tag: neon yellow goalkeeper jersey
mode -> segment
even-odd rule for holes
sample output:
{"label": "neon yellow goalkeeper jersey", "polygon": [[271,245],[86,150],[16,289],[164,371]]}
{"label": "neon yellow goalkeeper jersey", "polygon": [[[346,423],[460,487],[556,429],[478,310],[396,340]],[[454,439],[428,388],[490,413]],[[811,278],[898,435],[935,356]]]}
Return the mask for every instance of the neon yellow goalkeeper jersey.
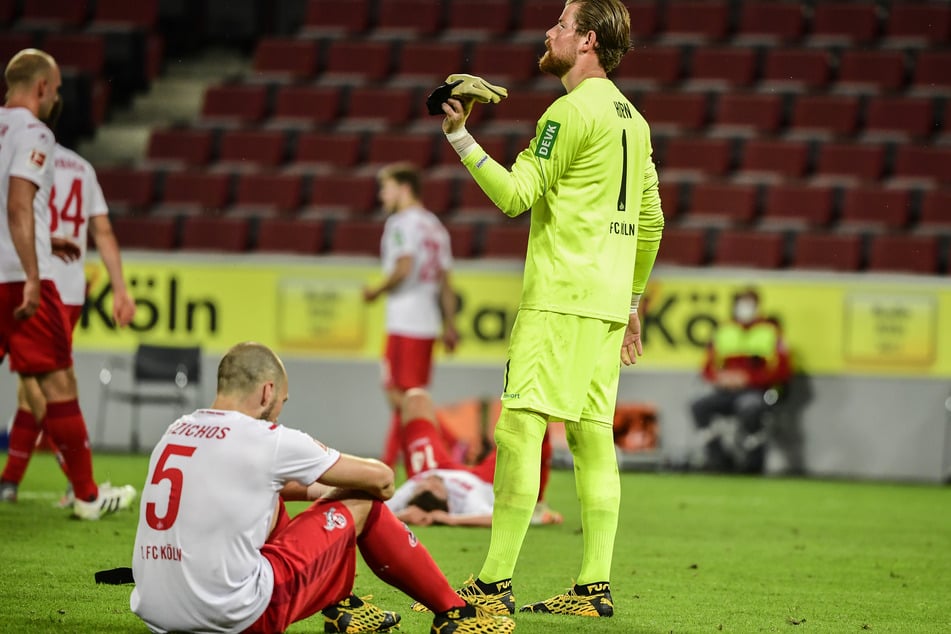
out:
{"label": "neon yellow goalkeeper jersey", "polygon": [[531,208],[531,228],[525,263],[521,308],[551,311],[627,323],[632,293],[642,293],[653,265],[664,224],[647,122],[609,79],[589,78],[555,101],[538,120],[535,138],[518,156],[510,172],[477,147],[462,161],[491,200],[507,215],[514,217]]}

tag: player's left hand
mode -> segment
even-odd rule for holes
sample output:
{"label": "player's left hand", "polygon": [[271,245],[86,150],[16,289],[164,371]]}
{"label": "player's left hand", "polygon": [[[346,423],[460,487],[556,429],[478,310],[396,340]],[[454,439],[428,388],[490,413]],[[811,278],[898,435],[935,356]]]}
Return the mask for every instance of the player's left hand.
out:
{"label": "player's left hand", "polygon": [[643,351],[641,339],[641,326],[638,313],[635,312],[630,315],[622,343],[620,354],[622,363],[626,366],[636,364],[638,357],[643,355]]}
{"label": "player's left hand", "polygon": [[464,127],[467,119],[472,109],[475,100],[471,98],[452,97],[442,104],[442,109],[446,116],[442,123],[442,129],[445,134],[449,134],[457,131]]}
{"label": "player's left hand", "polygon": [[136,303],[127,292],[123,291],[124,292],[114,293],[113,302],[113,319],[118,327],[126,327],[131,323],[134,317],[136,309]]}
{"label": "player's left hand", "polygon": [[64,238],[52,236],[51,239],[52,254],[67,263],[75,261],[82,257],[82,252],[80,246],[73,242]]}
{"label": "player's left hand", "polygon": [[457,331],[454,327],[450,326],[443,329],[442,342],[447,352],[450,353],[454,352],[459,342],[459,335]]}

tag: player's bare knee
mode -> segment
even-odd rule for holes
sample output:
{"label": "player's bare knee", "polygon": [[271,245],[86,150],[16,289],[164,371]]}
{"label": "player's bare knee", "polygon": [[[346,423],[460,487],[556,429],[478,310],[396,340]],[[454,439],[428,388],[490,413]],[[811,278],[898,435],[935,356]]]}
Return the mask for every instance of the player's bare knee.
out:
{"label": "player's bare knee", "polygon": [[361,534],[366,523],[368,517],[375,501],[371,499],[353,498],[348,498],[341,501],[349,510],[354,522],[355,531],[357,535]]}
{"label": "player's bare knee", "polygon": [[432,399],[428,391],[423,388],[412,388],[405,393],[402,410],[402,418],[405,423],[420,418],[432,421],[435,420],[435,413]]}

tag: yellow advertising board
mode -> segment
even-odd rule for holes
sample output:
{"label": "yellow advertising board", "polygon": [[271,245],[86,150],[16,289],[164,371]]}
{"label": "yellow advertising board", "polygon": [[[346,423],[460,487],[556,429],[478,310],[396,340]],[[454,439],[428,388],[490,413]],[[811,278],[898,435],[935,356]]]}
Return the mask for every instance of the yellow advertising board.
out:
{"label": "yellow advertising board", "polygon": [[[235,342],[252,339],[269,344],[284,355],[329,358],[377,359],[383,347],[383,301],[368,305],[361,299],[364,284],[380,278],[377,264],[331,260],[181,259],[142,259],[126,257],[125,267],[128,283],[139,309],[131,328],[115,331],[109,323],[111,300],[107,277],[100,264],[89,264],[90,296],[74,342],[78,350],[132,350],[137,343],[168,344],[200,344],[209,352],[223,351]],[[764,312],[780,321],[797,365],[808,373],[900,375],[951,377],[951,284],[941,279],[850,276],[773,275],[755,280],[737,273],[660,269],[656,271],[646,295],[642,329],[645,343],[644,369],[696,370],[702,361],[704,347],[719,321],[728,318],[733,292],[753,285],[761,295]],[[461,267],[453,273],[461,304],[458,322],[462,343],[450,363],[504,364],[507,340],[518,307],[522,270],[515,265],[496,269],[481,266]]]}

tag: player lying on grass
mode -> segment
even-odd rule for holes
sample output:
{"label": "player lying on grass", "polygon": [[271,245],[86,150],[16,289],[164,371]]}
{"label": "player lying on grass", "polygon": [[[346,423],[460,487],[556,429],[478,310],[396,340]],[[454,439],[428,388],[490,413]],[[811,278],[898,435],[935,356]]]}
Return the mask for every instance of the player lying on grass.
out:
{"label": "player lying on grass", "polygon": [[[386,632],[400,621],[399,615],[377,607],[353,595],[357,548],[374,574],[435,611],[431,632],[441,634],[512,632],[516,623],[509,618],[485,616],[457,596],[425,548],[382,502],[393,494],[393,471],[381,462],[342,454],[302,432],[276,423],[288,398],[288,379],[282,361],[266,346],[251,342],[235,345],[219,363],[216,399],[211,408],[198,410],[177,420],[163,434],[152,453],[142,497],[132,565],[136,585],[130,597],[130,608],[155,632],[282,632],[296,622],[323,611],[325,632]],[[309,507],[292,519],[285,510],[284,500],[313,501]]]}
{"label": "player lying on grass", "polygon": [[[386,503],[399,519],[409,524],[418,525],[440,524],[458,526],[491,526],[494,499],[493,486],[496,453],[494,449],[479,463],[473,466],[461,464],[453,459],[439,430],[435,408],[430,394],[422,388],[414,388],[406,392],[403,408],[404,415],[403,448],[409,480],[397,489],[392,498]],[[562,516],[548,509],[544,503],[539,502],[532,524],[556,524],[562,522]],[[543,456],[541,480],[543,484],[538,498],[542,500],[550,469],[550,443],[545,442],[549,456]]]}

